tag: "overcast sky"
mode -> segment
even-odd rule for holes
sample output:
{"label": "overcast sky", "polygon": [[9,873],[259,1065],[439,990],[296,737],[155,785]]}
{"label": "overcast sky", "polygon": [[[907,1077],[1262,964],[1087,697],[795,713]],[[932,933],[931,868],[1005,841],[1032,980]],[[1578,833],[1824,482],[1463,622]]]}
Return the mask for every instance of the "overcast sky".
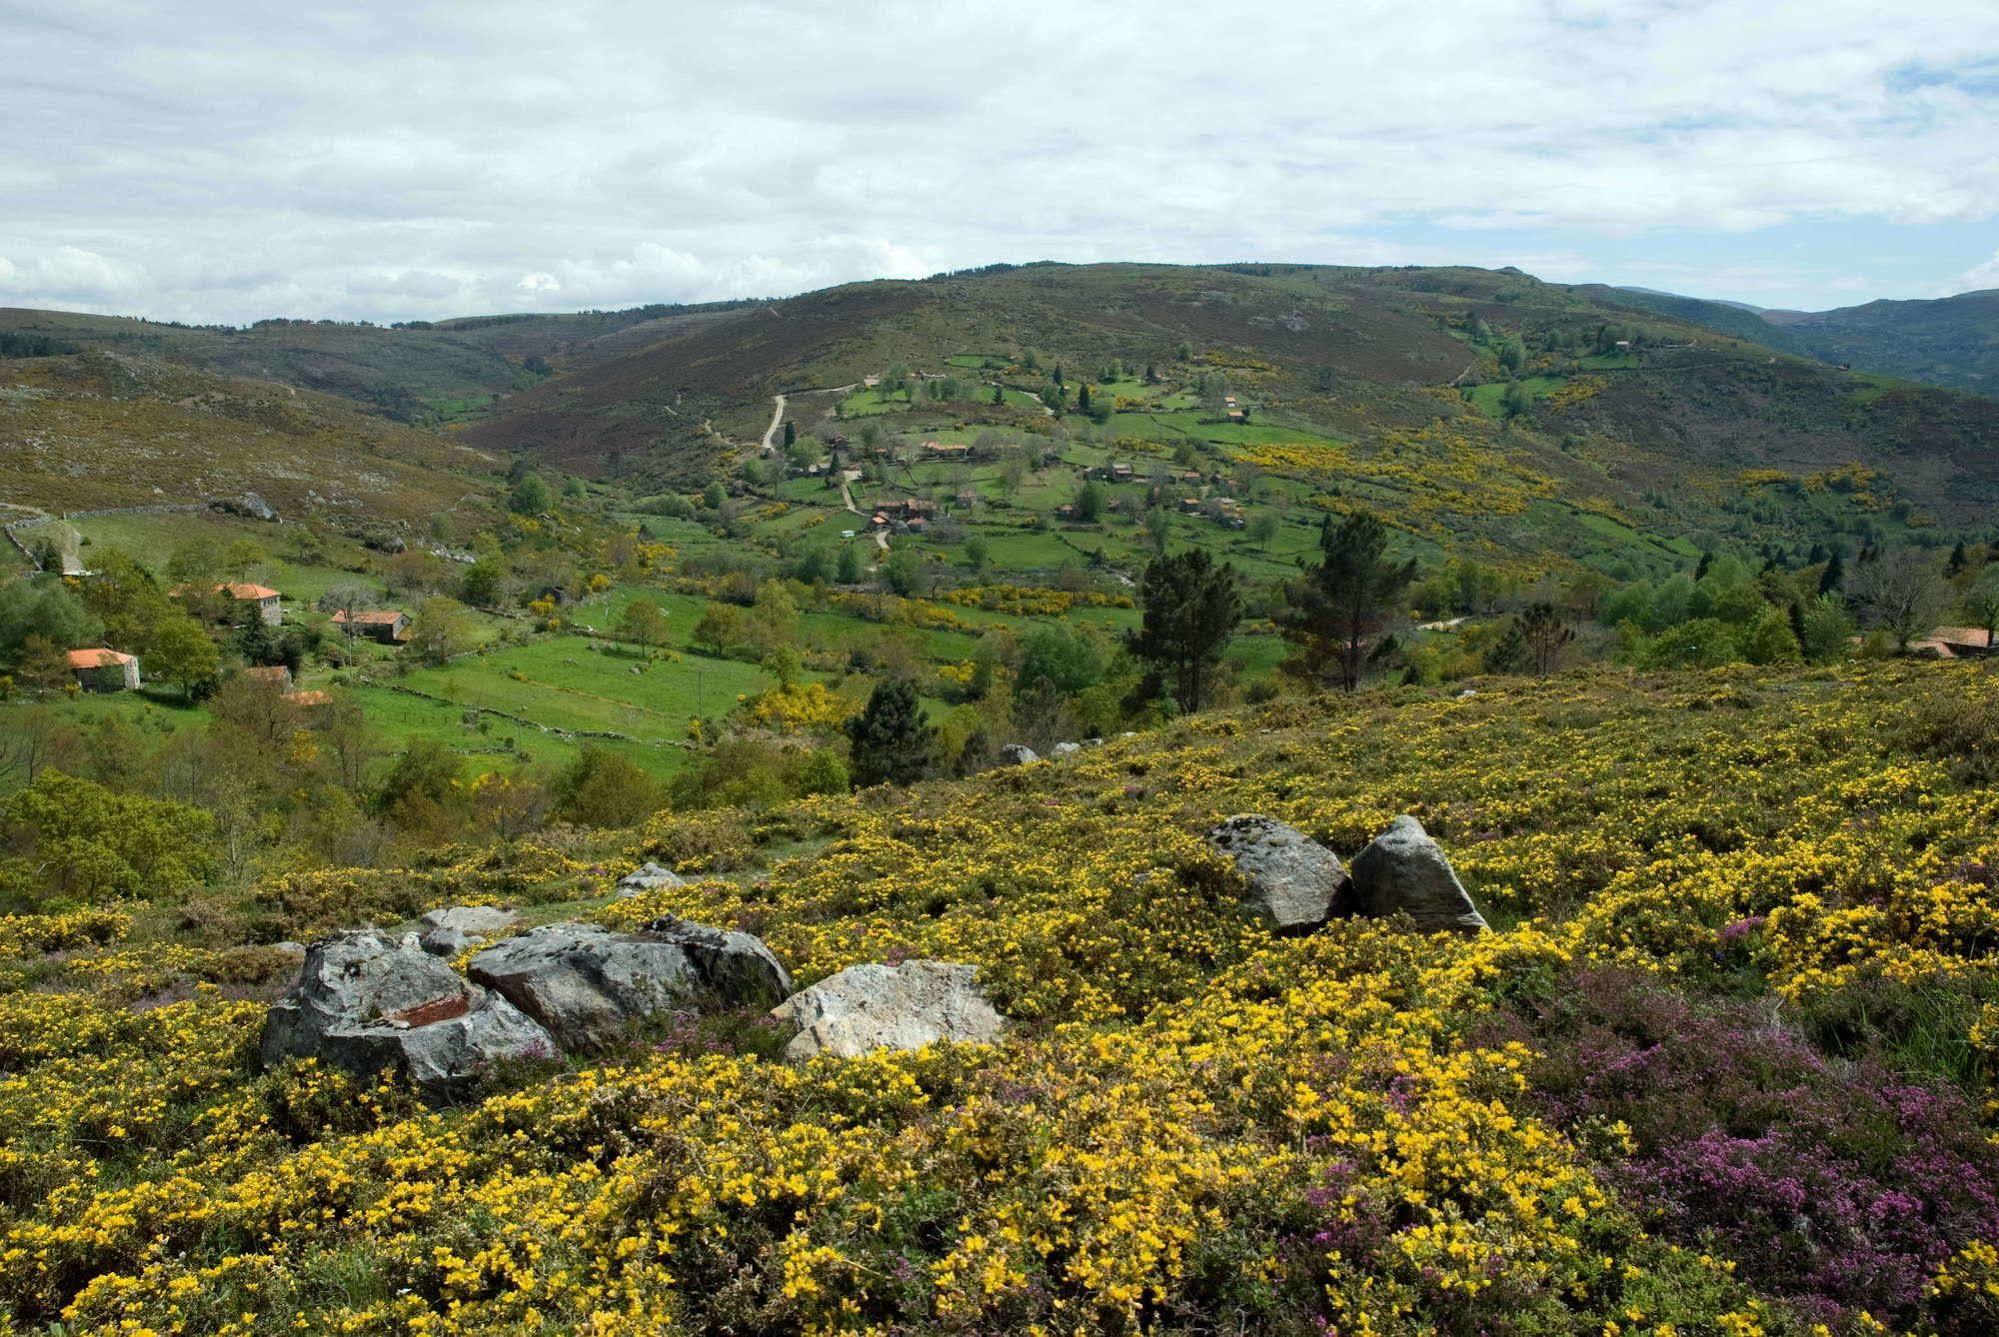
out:
{"label": "overcast sky", "polygon": [[1610,281],[1807,309],[1999,285],[1999,0],[1651,0],[1453,0],[1272,4],[688,3],[336,0],[298,7],[256,0],[0,0],[0,303],[233,323],[270,315],[392,319],[785,294],[844,281],[1026,259],[1512,264],[1554,281]]}

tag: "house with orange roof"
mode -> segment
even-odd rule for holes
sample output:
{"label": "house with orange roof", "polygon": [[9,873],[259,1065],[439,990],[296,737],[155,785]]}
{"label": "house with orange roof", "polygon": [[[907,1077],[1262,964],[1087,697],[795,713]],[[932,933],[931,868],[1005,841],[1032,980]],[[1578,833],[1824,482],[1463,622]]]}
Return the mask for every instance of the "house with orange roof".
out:
{"label": "house with orange roof", "polygon": [[237,610],[254,612],[264,624],[275,626],[282,622],[281,594],[275,590],[255,583],[237,582],[220,584],[215,591],[231,602]]}
{"label": "house with orange roof", "polygon": [[105,647],[71,649],[67,653],[68,664],[81,689],[95,691],[137,690],[141,683],[138,657]]}
{"label": "house with orange roof", "polygon": [[383,643],[398,644],[408,640],[410,621],[408,614],[401,610],[384,609],[380,610],[338,610],[333,615],[332,622],[349,635],[364,635]]}

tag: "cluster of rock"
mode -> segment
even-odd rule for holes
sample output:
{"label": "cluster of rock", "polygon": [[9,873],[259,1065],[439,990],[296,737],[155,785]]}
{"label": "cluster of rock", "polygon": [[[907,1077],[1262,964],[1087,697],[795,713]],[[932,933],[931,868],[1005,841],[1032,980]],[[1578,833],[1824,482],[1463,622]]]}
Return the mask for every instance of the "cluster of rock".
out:
{"label": "cluster of rock", "polygon": [[[1042,756],[1026,744],[1010,743],[1002,746],[998,751],[998,763],[1002,766],[1025,765],[1043,760]],[[1075,755],[1083,751],[1085,747],[1102,746],[1103,738],[1090,738],[1081,743],[1070,741],[1057,742],[1050,748],[1050,757],[1065,757]]]}
{"label": "cluster of rock", "polygon": [[1423,931],[1481,932],[1488,927],[1442,850],[1414,816],[1401,815],[1354,858],[1350,871],[1334,852],[1287,824],[1259,814],[1231,817],[1209,832],[1208,841],[1231,858],[1247,884],[1244,903],[1281,932],[1306,932],[1334,918],[1407,916]]}
{"label": "cluster of rock", "polygon": [[603,1053],[647,1019],[685,1010],[764,1008],[793,1031],[784,1055],[802,1063],[820,1054],[850,1058],[878,1047],[911,1048],[942,1041],[991,1042],[1006,1024],[979,989],[973,966],[929,961],[851,967],[799,993],[777,957],[756,936],[665,918],[631,934],[580,921],[541,925],[474,954],[463,977],[442,959],[464,949],[435,950],[433,937],[511,925],[511,914],[488,907],[457,907],[425,916],[428,932],[397,937],[369,928],[338,933],[308,947],[298,983],[268,1014],[260,1048],[266,1065],[311,1056],[360,1074],[396,1068],[432,1094],[449,1095],[500,1063]]}
{"label": "cluster of rock", "polygon": [[[649,1018],[689,1010],[761,1008],[788,1031],[785,1058],[852,1057],[879,1048],[914,1048],[936,1042],[992,1042],[1007,1024],[980,989],[974,966],[925,960],[856,965],[797,993],[784,966],[758,937],[665,917],[631,933],[579,921],[548,924],[484,945],[517,924],[514,912],[493,906],[457,906],[424,915],[424,932],[393,936],[370,928],[339,933],[306,948],[299,982],[270,1012],[261,1042],[266,1064],[311,1055],[360,1074],[396,1067],[432,1093],[451,1093],[498,1063],[604,1053]],[[1284,822],[1243,814],[1220,823],[1207,838],[1234,861],[1246,884],[1245,903],[1281,932],[1306,932],[1336,917],[1405,915],[1423,930],[1482,931],[1487,926],[1443,853],[1414,817],[1399,817],[1346,867],[1334,852]],[[673,872],[649,863],[618,883],[621,897],[681,883]],[[476,947],[462,976],[447,961]]]}

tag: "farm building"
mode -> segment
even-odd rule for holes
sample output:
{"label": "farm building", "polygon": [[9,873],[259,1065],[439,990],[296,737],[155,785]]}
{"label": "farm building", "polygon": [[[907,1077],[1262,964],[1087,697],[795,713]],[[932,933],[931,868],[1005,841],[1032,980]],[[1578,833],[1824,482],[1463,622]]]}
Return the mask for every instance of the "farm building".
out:
{"label": "farm building", "polygon": [[1991,634],[1983,628],[1946,626],[1933,629],[1927,636],[1910,642],[1908,648],[1910,652],[1945,659],[1984,656],[1993,653]]}
{"label": "farm building", "polygon": [[408,640],[410,618],[403,610],[339,610],[333,616],[333,622],[349,635],[363,635],[384,643],[395,644]]}
{"label": "farm building", "polygon": [[250,681],[273,688],[283,694],[290,694],[294,689],[294,681],[290,668],[284,665],[254,666],[243,670],[243,676]]}
{"label": "farm building", "polygon": [[101,647],[69,650],[67,656],[69,665],[81,689],[95,691],[136,690],[141,684],[139,662],[136,656]]}
{"label": "farm building", "polygon": [[942,460],[961,460],[969,458],[972,453],[972,447],[968,444],[942,443],[935,441],[926,441],[923,446],[924,455],[928,458]]}
{"label": "farm building", "polygon": [[254,583],[227,583],[217,586],[217,591],[232,602],[235,608],[246,615],[252,611],[266,625],[279,625],[283,618],[279,591]]}

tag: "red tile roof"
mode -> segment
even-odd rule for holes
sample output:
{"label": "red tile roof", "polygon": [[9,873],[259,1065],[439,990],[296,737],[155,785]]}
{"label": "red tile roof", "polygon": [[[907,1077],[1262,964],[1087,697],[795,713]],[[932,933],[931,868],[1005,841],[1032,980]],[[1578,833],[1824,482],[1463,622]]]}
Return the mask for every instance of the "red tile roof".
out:
{"label": "red tile roof", "polygon": [[134,656],[106,648],[73,649],[67,652],[69,666],[74,670],[98,669],[123,665],[134,662]]}
{"label": "red tile roof", "polygon": [[217,587],[218,592],[222,592],[237,600],[258,601],[279,597],[279,591],[253,583],[226,583]]}
{"label": "red tile roof", "polygon": [[341,610],[334,613],[333,620],[336,624],[350,624],[359,626],[380,625],[392,625],[406,615],[400,610],[356,610],[352,612]]}

